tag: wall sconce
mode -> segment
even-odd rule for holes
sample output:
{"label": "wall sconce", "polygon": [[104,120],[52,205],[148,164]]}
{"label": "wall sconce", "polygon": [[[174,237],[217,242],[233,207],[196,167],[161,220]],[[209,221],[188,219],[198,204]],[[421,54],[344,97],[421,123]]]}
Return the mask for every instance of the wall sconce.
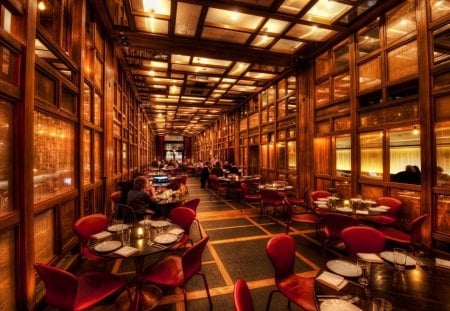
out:
{"label": "wall sconce", "polygon": [[41,11],[45,10],[46,8],[45,4],[43,0],[40,0],[38,3],[38,9]]}
{"label": "wall sconce", "polygon": [[413,135],[418,135],[419,133],[419,128],[418,130],[416,125],[415,127],[414,125],[413,132],[412,131]]}

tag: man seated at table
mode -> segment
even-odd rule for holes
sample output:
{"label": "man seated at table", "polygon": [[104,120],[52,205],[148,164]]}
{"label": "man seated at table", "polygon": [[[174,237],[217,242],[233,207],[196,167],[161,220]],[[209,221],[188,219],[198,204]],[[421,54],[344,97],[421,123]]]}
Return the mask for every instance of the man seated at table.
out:
{"label": "man seated at table", "polygon": [[132,207],[135,212],[138,219],[143,219],[146,214],[154,215],[158,214],[156,206],[156,200],[147,190],[147,178],[144,176],[137,176],[134,181],[134,189],[129,190],[127,197],[127,204]]}

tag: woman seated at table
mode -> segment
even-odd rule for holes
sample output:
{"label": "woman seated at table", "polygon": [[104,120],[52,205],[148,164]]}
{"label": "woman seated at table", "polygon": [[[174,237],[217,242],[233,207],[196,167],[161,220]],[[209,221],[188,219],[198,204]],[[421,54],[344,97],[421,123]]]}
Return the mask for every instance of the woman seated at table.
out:
{"label": "woman seated at table", "polygon": [[148,192],[147,187],[147,178],[144,176],[137,176],[134,181],[134,189],[129,190],[127,197],[127,204],[132,207],[135,212],[138,219],[143,219],[146,214],[156,215],[157,213],[156,203],[156,199]]}

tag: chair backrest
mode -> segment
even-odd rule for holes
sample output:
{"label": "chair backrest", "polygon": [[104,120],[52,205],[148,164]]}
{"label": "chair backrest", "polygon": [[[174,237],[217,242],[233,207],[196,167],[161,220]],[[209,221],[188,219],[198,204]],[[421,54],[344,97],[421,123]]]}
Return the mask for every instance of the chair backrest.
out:
{"label": "chair backrest", "polygon": [[416,242],[420,242],[422,238],[421,228],[423,224],[429,215],[430,214],[424,214],[416,218],[411,222],[410,227],[410,234],[411,240],[413,243]]}
{"label": "chair backrest", "polygon": [[279,186],[288,186],[289,184],[289,182],[284,180],[277,180],[273,182],[274,185]]}
{"label": "chair backrest", "polygon": [[35,262],[34,267],[44,284],[46,289],[45,300],[48,305],[66,310],[73,310],[74,308],[75,301],[78,288],[78,278],[72,274],[59,268]]}
{"label": "chair backrest", "polygon": [[108,219],[105,215],[101,214],[93,214],[91,215],[85,216],[79,219],[74,223],[73,228],[74,231],[79,238],[82,246],[84,247],[87,243],[91,236],[102,231],[106,230],[108,223]]}
{"label": "chair backrest", "polygon": [[383,233],[375,229],[370,227],[360,226],[352,226],[344,229],[341,233],[341,237],[345,244],[348,254],[354,255],[357,253],[379,253],[384,251],[385,245],[385,237]]}
{"label": "chair backrest", "polygon": [[191,209],[187,207],[175,207],[170,213],[170,218],[174,224],[178,225],[179,226],[184,230],[187,235],[188,233],[192,223],[196,217],[196,213]]}
{"label": "chair backrest", "polygon": [[182,257],[182,263],[184,279],[184,284],[191,279],[193,275],[197,273],[201,270],[202,260],[202,255],[208,241],[210,237],[206,236],[203,239],[196,243],[185,252]]}
{"label": "chair backrest", "polygon": [[316,190],[316,191],[311,192],[310,196],[311,196],[312,201],[314,201],[320,198],[325,198],[331,196],[331,193],[327,191],[320,190]]}
{"label": "chair backrest", "polygon": [[241,182],[240,185],[241,188],[244,196],[248,194],[249,192],[249,185],[245,182]]}
{"label": "chair backrest", "polygon": [[308,202],[309,193],[310,189],[310,186],[307,186],[304,191],[303,196],[304,202]]}
{"label": "chair backrest", "polygon": [[325,213],[321,215],[324,223],[324,230],[328,238],[341,239],[341,233],[345,228],[358,225],[357,219],[351,216],[342,214],[332,213]]}
{"label": "chair backrest", "polygon": [[183,203],[182,207],[186,207],[191,209],[196,212],[198,206],[200,202],[200,198],[196,198],[189,200]]}
{"label": "chair backrest", "polygon": [[275,280],[281,279],[293,273],[294,272],[295,254],[295,243],[293,239],[290,235],[285,234],[281,234],[273,237],[269,240],[266,246],[266,253],[272,264],[275,270]]}
{"label": "chair backrest", "polygon": [[255,310],[254,307],[251,294],[247,284],[243,279],[238,279],[235,284],[234,286],[234,290],[233,294],[234,298],[234,302],[235,310],[238,311],[251,311]]}
{"label": "chair backrest", "polygon": [[276,190],[262,189],[261,188],[260,192],[262,199],[263,202],[269,200],[281,200],[279,194],[278,196],[278,192]]}
{"label": "chair backrest", "polygon": [[113,217],[115,219],[123,220],[124,223],[129,224],[135,223],[137,221],[137,217],[135,212],[133,208],[129,205],[125,204],[116,204],[115,209],[115,211]]}
{"label": "chair backrest", "polygon": [[381,197],[377,199],[376,200],[377,205],[382,205],[390,207],[390,208],[385,214],[393,217],[398,218],[399,213],[402,205],[401,201],[395,198],[391,197]]}
{"label": "chair backrest", "polygon": [[116,204],[121,203],[122,203],[122,192],[120,191],[116,191],[112,193],[110,197],[111,201]]}

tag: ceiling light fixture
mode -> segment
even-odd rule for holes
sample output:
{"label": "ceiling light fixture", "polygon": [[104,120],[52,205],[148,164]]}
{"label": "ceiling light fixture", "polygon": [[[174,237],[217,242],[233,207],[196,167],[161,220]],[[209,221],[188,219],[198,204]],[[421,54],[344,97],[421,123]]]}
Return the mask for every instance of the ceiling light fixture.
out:
{"label": "ceiling light fixture", "polygon": [[42,0],[38,2],[38,8],[41,12],[42,11],[46,9],[46,6],[43,0]]}

